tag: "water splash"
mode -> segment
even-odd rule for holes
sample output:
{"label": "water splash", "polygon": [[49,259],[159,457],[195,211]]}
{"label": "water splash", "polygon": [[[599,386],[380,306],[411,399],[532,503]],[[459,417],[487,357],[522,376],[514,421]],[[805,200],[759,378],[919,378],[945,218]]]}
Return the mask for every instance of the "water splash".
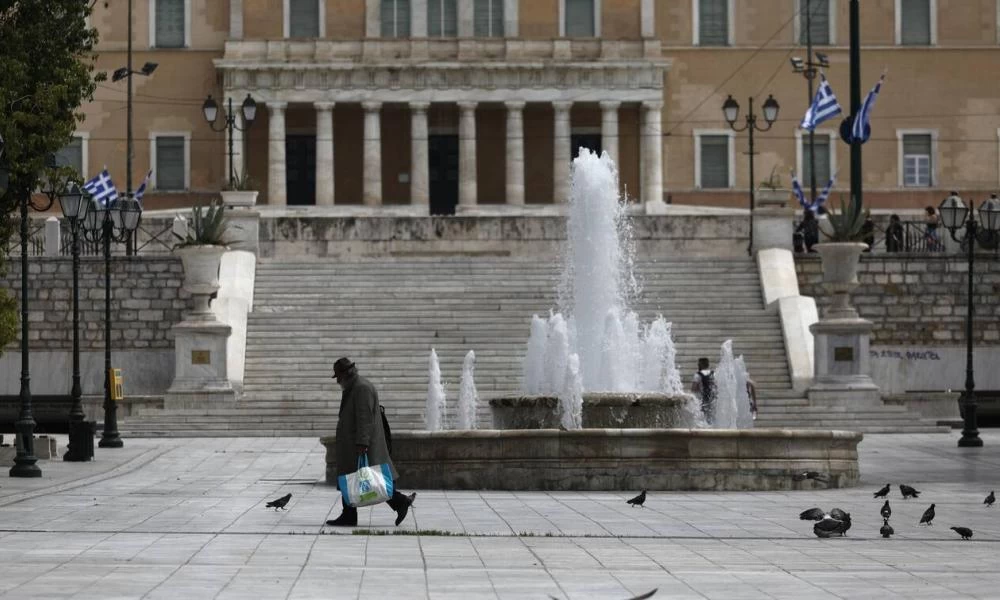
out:
{"label": "water splash", "polygon": [[430,352],[428,393],[426,403],[425,419],[426,429],[433,432],[442,430],[446,419],[446,396],[444,387],[441,381],[441,373],[439,360],[436,351],[433,347]]}
{"label": "water splash", "polygon": [[736,371],[736,364],[732,350],[732,340],[726,340],[721,346],[719,362],[715,370],[716,395],[714,411],[714,420],[712,425],[717,428],[736,428],[738,420],[738,381]]}
{"label": "water splash", "polygon": [[533,315],[531,323],[530,334],[527,346],[527,350],[522,365],[523,376],[522,387],[522,392],[527,395],[535,395],[544,393],[547,383],[546,363],[545,365],[548,334],[547,321],[537,315]]}
{"label": "water splash", "polygon": [[478,395],[474,381],[475,353],[471,349],[464,358],[458,404],[458,429],[477,429],[477,413]]}
{"label": "water splash", "polygon": [[749,428],[753,427],[753,420],[749,392],[747,383],[750,378],[742,355],[735,359],[735,370],[737,386],[736,404],[737,406],[737,427],[742,428]]}
{"label": "water splash", "polygon": [[578,429],[582,427],[583,385],[580,373],[580,365],[579,356],[574,353],[569,356],[567,363],[566,380],[563,391],[560,395],[561,424],[564,429]]}

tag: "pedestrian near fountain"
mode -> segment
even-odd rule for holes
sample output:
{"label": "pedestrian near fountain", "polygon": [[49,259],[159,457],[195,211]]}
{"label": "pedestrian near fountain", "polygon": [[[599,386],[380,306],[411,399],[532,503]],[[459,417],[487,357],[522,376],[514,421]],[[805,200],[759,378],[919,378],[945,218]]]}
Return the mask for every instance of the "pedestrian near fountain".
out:
{"label": "pedestrian near fountain", "polygon": [[[343,391],[339,411],[335,446],[338,476],[352,473],[358,470],[358,459],[366,454],[370,465],[389,464],[394,483],[398,483],[398,474],[391,460],[377,392],[372,383],[360,376],[354,363],[345,357],[337,360],[334,365],[334,376]],[[405,518],[416,494],[404,495],[394,488],[393,495],[386,503],[398,514],[394,523],[398,526]],[[325,522],[331,526],[356,526],[358,517],[357,508],[347,505],[341,496],[342,513],[338,518]]]}
{"label": "pedestrian near fountain", "polygon": [[715,402],[717,394],[717,386],[715,380],[715,373],[710,367],[710,360],[706,357],[702,357],[698,359],[698,370],[693,377],[691,385],[691,391],[701,399],[701,408],[707,422],[710,424],[714,423],[715,417]]}
{"label": "pedestrian near fountain", "polygon": [[754,381],[748,376],[746,380],[746,388],[750,406],[751,415],[753,420],[757,419],[758,410],[757,406],[756,385]]}

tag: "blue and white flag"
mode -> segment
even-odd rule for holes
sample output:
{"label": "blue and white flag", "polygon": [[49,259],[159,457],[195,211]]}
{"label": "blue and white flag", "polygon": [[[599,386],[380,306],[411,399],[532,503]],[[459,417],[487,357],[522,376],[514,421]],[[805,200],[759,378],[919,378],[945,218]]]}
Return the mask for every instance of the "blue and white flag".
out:
{"label": "blue and white flag", "polygon": [[84,184],[84,189],[96,200],[103,206],[107,206],[118,198],[118,192],[105,165],[102,171]]}
{"label": "blue and white flag", "polygon": [[812,103],[806,112],[800,124],[801,129],[812,131],[821,123],[839,114],[841,114],[842,110],[826,78],[821,73],[821,81],[815,95]]}
{"label": "blue and white flag", "polygon": [[804,208],[808,208],[809,204],[805,197],[804,193],[796,174],[792,170],[791,176],[793,193],[800,205]]}
{"label": "blue and white flag", "polygon": [[818,207],[823,205],[829,196],[835,181],[836,174],[833,174],[824,188],[818,197],[814,200],[813,204],[814,208],[818,208]]}
{"label": "blue and white flag", "polygon": [[141,204],[142,199],[147,187],[148,183],[153,171],[151,169],[145,177],[139,187],[135,190],[134,195],[135,200]]}
{"label": "blue and white flag", "polygon": [[852,126],[851,136],[853,141],[863,143],[867,141],[871,134],[870,120],[871,112],[874,107],[875,101],[885,77],[884,72],[875,86],[866,97],[860,109],[859,114],[855,116]]}

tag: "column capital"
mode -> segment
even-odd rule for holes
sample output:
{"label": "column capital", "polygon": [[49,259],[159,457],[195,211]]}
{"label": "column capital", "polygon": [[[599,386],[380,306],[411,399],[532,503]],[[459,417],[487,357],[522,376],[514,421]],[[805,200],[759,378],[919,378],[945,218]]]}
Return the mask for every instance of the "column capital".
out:
{"label": "column capital", "polygon": [[621,101],[600,101],[599,104],[602,110],[606,111],[617,110],[621,107]]}
{"label": "column capital", "polygon": [[573,102],[571,101],[557,101],[551,103],[553,107],[556,112],[561,112],[568,111],[572,108]]}
{"label": "column capital", "polygon": [[321,101],[317,102],[314,102],[314,108],[318,111],[329,111],[334,109],[336,103],[332,101]]}
{"label": "column capital", "polygon": [[287,102],[275,101],[265,103],[269,112],[284,111],[287,107]]}
{"label": "column capital", "polygon": [[478,107],[478,102],[474,101],[462,101],[457,103],[457,104],[462,111],[473,111]]}
{"label": "column capital", "polygon": [[429,102],[410,102],[409,105],[410,110],[416,112],[424,112],[428,111],[431,103]]}
{"label": "column capital", "polygon": [[526,105],[526,101],[518,101],[505,101],[504,104],[507,109],[515,111],[520,111],[524,109]]}
{"label": "column capital", "polygon": [[642,104],[643,109],[648,110],[662,110],[664,107],[664,101],[643,101]]}
{"label": "column capital", "polygon": [[361,103],[363,108],[366,112],[375,112],[380,110],[382,106],[382,102],[376,101],[366,101]]}

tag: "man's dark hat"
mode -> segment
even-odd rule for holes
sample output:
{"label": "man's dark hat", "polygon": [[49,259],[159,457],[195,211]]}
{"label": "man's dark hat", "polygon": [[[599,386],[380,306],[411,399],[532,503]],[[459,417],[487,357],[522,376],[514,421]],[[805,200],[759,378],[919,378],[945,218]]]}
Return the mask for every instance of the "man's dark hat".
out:
{"label": "man's dark hat", "polygon": [[334,378],[338,375],[347,374],[355,365],[350,359],[346,357],[342,357],[337,360],[334,364]]}

